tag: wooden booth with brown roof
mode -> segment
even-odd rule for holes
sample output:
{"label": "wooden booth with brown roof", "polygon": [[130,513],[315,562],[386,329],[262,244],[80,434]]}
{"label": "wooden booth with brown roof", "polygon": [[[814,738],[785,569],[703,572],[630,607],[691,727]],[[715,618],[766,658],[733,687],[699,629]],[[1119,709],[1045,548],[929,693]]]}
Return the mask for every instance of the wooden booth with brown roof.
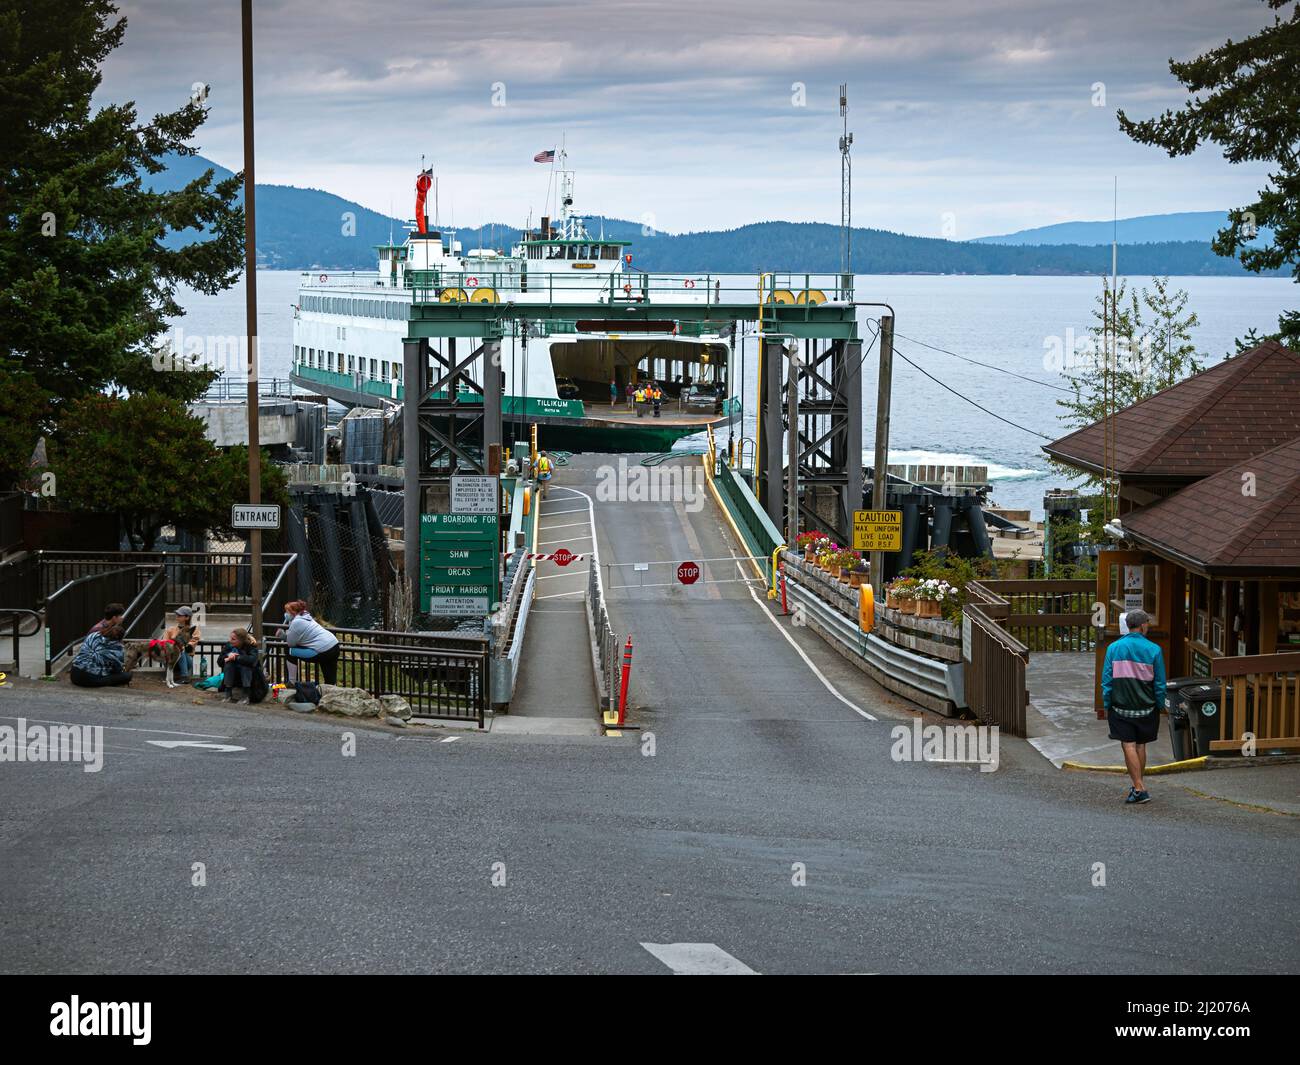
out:
{"label": "wooden booth with brown roof", "polygon": [[1237,750],[1248,732],[1256,736],[1258,749],[1300,748],[1300,355],[1272,340],[1045,446],[1043,451],[1061,463],[1117,483],[1120,547],[1098,552],[1097,601],[1106,604],[1106,629],[1097,645],[1096,704],[1100,712],[1100,665],[1106,646],[1118,636],[1118,615],[1140,607],[1153,617],[1150,637],[1162,647],[1169,676],[1202,676],[1222,682],[1225,706],[1248,709],[1221,715],[1221,733],[1211,750]]}

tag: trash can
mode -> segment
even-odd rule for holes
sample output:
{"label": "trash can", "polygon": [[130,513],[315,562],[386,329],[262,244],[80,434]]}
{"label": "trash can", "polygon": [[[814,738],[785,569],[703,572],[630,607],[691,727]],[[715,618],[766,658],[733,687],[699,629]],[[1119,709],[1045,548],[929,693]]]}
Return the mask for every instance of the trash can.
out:
{"label": "trash can", "polygon": [[1223,701],[1220,684],[1201,684],[1182,688],[1179,693],[1179,703],[1188,720],[1193,757],[1209,755],[1211,741],[1220,738],[1220,717],[1225,715],[1228,721],[1223,734],[1231,736],[1231,689],[1227,693],[1227,698]]}
{"label": "trash can", "polygon": [[1193,757],[1189,721],[1186,709],[1181,703],[1180,694],[1186,688],[1205,685],[1205,677],[1179,677],[1170,679],[1166,682],[1166,703],[1170,736],[1174,760],[1180,761]]}

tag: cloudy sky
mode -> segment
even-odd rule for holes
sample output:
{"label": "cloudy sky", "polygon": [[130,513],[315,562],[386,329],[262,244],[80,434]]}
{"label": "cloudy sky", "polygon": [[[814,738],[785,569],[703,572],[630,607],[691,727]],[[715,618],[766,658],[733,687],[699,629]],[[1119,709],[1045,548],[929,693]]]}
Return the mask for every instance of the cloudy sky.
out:
{"label": "cloudy sky", "polygon": [[[1112,175],[1119,175],[1120,216],[1224,208],[1249,201],[1262,182],[1262,167],[1228,165],[1212,150],[1179,161],[1128,141],[1116,130],[1115,109],[1144,117],[1184,99],[1166,64],[1260,29],[1271,15],[1260,0],[655,0],[436,0],[378,3],[356,0],[255,0],[258,180],[327,189],[381,211],[409,217],[414,176],[423,153],[439,173],[443,223],[521,222],[544,207],[548,173],[531,156],[565,140],[577,175],[577,203],[585,212],[643,220],[669,232],[730,227],[765,219],[839,222],[838,82],[849,83],[854,172],[854,223],[922,235],[967,238],[1111,213]],[[137,0],[120,4],[128,20],[126,43],[107,63],[101,99],[135,99],[144,115],[177,105],[197,82],[211,84],[209,122],[200,132],[202,154],[236,170],[241,164],[238,0]]]}

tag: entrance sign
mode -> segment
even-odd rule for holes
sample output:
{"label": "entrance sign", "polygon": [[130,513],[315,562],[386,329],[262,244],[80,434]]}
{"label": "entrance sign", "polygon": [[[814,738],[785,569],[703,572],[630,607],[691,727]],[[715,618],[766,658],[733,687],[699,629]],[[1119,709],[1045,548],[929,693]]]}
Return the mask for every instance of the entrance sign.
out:
{"label": "entrance sign", "polygon": [[889,552],[901,550],[902,510],[854,510],[852,549],[859,550]]}
{"label": "entrance sign", "polygon": [[695,583],[699,579],[700,573],[700,568],[698,564],[687,560],[679,565],[676,572],[678,581],[685,585],[690,585]]}
{"label": "entrance sign", "polygon": [[453,514],[497,514],[499,509],[498,498],[499,478],[492,476],[453,476],[451,480],[451,510]]}
{"label": "entrance sign", "polygon": [[280,506],[276,504],[266,504],[248,505],[234,504],[232,508],[231,527],[237,529],[251,529],[278,530],[280,526]]}

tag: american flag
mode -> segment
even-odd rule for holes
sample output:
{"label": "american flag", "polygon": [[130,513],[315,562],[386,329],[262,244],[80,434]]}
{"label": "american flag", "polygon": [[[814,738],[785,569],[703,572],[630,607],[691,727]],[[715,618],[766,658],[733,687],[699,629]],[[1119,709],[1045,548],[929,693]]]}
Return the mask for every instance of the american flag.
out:
{"label": "american flag", "polygon": [[555,149],[550,149],[537,153],[534,157],[534,161],[538,163],[547,163],[555,161]]}

